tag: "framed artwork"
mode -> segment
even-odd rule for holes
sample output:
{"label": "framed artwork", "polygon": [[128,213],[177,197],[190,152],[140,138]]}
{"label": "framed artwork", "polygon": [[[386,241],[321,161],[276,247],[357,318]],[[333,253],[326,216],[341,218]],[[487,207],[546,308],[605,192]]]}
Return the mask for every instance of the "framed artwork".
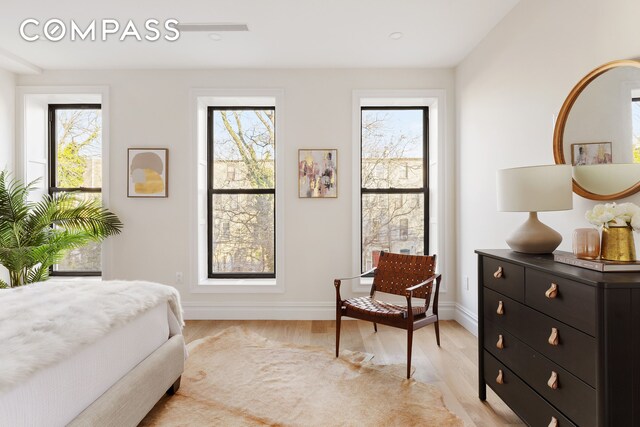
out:
{"label": "framed artwork", "polygon": [[598,142],[596,143],[579,143],[571,144],[572,166],[581,165],[606,164],[612,163],[612,142]]}
{"label": "framed artwork", "polygon": [[168,149],[150,148],[128,148],[128,181],[127,196],[138,198],[164,198],[168,197]]}
{"label": "framed artwork", "polygon": [[298,177],[299,193],[300,198],[337,198],[337,149],[298,149],[298,165],[299,173]]}

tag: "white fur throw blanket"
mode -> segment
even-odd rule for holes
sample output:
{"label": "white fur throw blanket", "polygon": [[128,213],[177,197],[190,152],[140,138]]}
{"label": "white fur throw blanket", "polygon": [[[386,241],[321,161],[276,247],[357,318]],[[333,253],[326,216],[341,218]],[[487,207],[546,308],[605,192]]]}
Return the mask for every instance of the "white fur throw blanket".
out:
{"label": "white fur throw blanket", "polygon": [[168,302],[180,325],[184,325],[178,291],[172,287],[143,281],[103,281],[72,279],[67,281],[53,281],[37,283],[13,289],[0,290],[0,393],[27,378],[36,371],[53,364],[75,353],[84,346],[95,342],[112,330],[123,325],[140,314],[164,302]]}

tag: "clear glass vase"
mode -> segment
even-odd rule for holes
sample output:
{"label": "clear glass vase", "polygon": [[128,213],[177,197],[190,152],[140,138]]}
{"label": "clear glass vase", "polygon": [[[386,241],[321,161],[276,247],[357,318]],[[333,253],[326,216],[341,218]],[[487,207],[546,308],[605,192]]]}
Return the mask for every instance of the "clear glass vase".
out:
{"label": "clear glass vase", "polygon": [[597,259],[600,255],[600,234],[595,228],[579,228],[574,230],[573,235],[573,252],[577,259]]}

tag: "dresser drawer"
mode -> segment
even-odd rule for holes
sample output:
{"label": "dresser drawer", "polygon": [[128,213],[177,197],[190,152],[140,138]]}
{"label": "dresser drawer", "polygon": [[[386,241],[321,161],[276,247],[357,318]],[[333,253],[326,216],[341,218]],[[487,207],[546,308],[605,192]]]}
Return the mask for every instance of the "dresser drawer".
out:
{"label": "dresser drawer", "polygon": [[522,323],[526,318],[526,314],[522,312],[527,308],[523,304],[487,288],[483,289],[484,301],[484,305],[483,310],[485,319],[490,321],[517,336],[521,336],[523,330],[528,326]]}
{"label": "dresser drawer", "polygon": [[[484,371],[485,381],[510,408],[531,426],[548,426],[554,417],[558,422],[557,427],[576,426],[522,381],[519,377],[485,350],[484,355]],[[502,384],[499,384],[496,380],[501,370],[502,372]]]}
{"label": "dresser drawer", "polygon": [[518,301],[524,301],[524,267],[518,265],[488,257],[482,257],[483,267],[483,285]]}
{"label": "dresser drawer", "polygon": [[[595,338],[534,310],[526,308],[526,322],[529,326],[523,329],[519,337],[534,349],[572,373],[592,387],[596,387],[596,355],[597,351]],[[552,328],[556,329],[557,344],[553,345],[549,342],[553,332]]]}
{"label": "dresser drawer", "polygon": [[533,269],[527,269],[525,274],[526,278],[525,301],[526,305],[534,308],[548,315],[587,333],[595,337],[596,325],[596,288],[574,281],[562,278]]}
{"label": "dresser drawer", "polygon": [[[594,389],[567,371],[528,346],[508,332],[489,322],[485,322],[485,328],[484,341],[485,349],[494,355],[498,360],[515,373],[540,395],[579,425],[589,427],[596,425],[596,394]],[[548,383],[554,373],[557,379],[556,388],[550,387]]]}
{"label": "dresser drawer", "polygon": [[[565,324],[489,289],[484,289],[484,318],[498,327],[509,332],[523,342],[573,374],[591,386],[595,388],[596,366],[596,351],[595,338]],[[549,343],[553,327],[557,332],[557,346]],[[502,301],[502,314],[496,313]]]}

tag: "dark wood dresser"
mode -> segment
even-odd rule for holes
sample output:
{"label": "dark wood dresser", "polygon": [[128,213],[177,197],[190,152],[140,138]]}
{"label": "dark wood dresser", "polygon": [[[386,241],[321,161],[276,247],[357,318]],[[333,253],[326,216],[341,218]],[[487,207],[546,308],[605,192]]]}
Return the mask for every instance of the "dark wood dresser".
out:
{"label": "dark wood dresser", "polygon": [[505,250],[478,250],[478,280],[479,398],[485,401],[487,384],[517,414],[530,426],[640,426],[640,273],[602,273],[555,262],[552,255],[527,255]]}

